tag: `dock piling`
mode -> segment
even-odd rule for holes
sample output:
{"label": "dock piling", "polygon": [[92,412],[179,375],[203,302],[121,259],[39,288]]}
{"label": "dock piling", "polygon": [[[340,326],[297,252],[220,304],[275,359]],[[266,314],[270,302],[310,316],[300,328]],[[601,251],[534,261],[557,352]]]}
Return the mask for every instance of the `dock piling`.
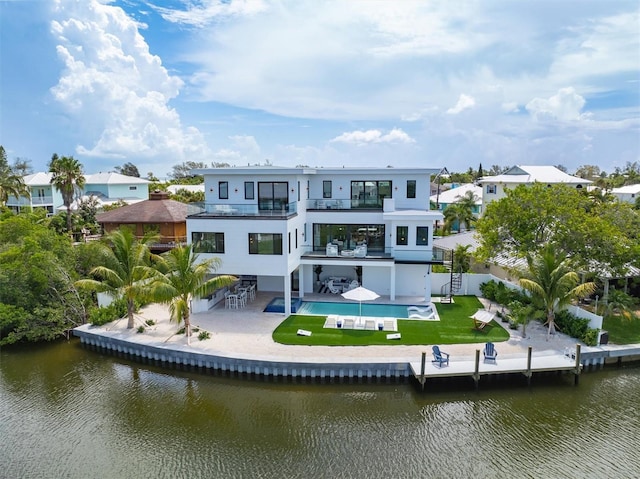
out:
{"label": "dock piling", "polygon": [[421,371],[420,378],[421,390],[424,391],[425,383],[425,377],[426,357],[426,352],[422,352],[421,359]]}

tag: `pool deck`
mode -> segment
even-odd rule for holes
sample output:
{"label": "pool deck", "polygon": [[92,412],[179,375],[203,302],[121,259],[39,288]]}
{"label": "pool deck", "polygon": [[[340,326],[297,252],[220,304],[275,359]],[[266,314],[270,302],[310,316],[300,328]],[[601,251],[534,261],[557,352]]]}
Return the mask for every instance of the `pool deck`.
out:
{"label": "pool deck", "polygon": [[[195,333],[188,344],[185,335],[176,335],[179,325],[169,322],[168,307],[155,304],[145,307],[136,317],[136,328],[127,329],[125,318],[99,327],[87,325],[76,328],[75,333],[84,343],[156,360],[181,363],[241,373],[317,378],[352,377],[415,377],[415,364],[420,363],[423,352],[428,352],[425,375],[441,375],[447,368],[451,375],[460,368],[468,369],[478,351],[484,347],[484,343],[446,345],[441,348],[451,354],[450,366],[441,370],[431,363],[430,345],[414,346],[393,345],[387,346],[313,346],[282,345],[273,341],[272,332],[286,317],[281,313],[263,313],[264,306],[278,293],[260,293],[243,309],[225,309],[222,303],[207,312],[192,315],[192,326],[210,332],[211,338],[200,342]],[[566,366],[572,363],[565,358],[566,350],[575,350],[576,340],[558,332],[546,341],[546,329],[539,322],[527,326],[527,338],[522,338],[520,333],[507,329],[511,339],[496,344],[499,355],[497,373],[513,361],[526,360],[528,348],[532,348],[534,361],[541,357],[564,359]],[[373,302],[400,304],[425,304],[424,299],[417,297],[401,297],[392,302],[386,296]],[[303,299],[312,301],[341,301],[340,295],[310,294]],[[155,321],[154,326],[147,326],[144,333],[138,334],[135,330],[147,320]],[[593,350],[600,352],[603,348],[589,348],[582,346],[583,353]]]}

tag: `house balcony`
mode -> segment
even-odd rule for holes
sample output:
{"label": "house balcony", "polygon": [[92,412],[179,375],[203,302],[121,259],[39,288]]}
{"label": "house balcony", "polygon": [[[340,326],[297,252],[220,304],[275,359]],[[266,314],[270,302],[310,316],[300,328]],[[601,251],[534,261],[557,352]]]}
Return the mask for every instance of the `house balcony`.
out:
{"label": "house balcony", "polygon": [[361,210],[383,211],[383,198],[371,198],[369,199],[310,199],[306,200],[306,206],[307,210],[315,211],[317,210],[322,211],[331,210],[338,211]]}
{"label": "house balcony", "polygon": [[335,249],[328,248],[320,249],[314,249],[310,247],[304,247],[302,255],[302,259],[313,260],[321,260],[325,259],[329,260],[348,261],[390,261],[402,264],[444,264],[446,257],[446,253],[440,249],[405,249],[385,248],[384,251],[374,251],[368,250],[364,256],[359,255],[353,250],[341,249],[336,252]]}
{"label": "house balcony", "polygon": [[188,205],[187,213],[187,217],[192,218],[236,218],[257,217],[264,218],[285,219],[297,214],[297,202],[283,203],[270,201],[251,204],[207,203],[192,203]]}
{"label": "house balcony", "polygon": [[36,207],[53,206],[53,196],[33,196],[30,198],[22,197],[18,198],[14,197],[10,197],[7,201],[7,206],[12,207]]}

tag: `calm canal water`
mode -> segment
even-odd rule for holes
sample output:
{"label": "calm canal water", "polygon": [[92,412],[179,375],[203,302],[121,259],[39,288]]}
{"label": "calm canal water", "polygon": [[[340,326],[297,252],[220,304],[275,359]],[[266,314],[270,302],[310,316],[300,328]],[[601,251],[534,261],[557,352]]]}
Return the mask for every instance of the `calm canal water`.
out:
{"label": "calm canal water", "polygon": [[536,378],[529,389],[522,382],[485,384],[478,393],[470,385],[440,384],[429,393],[418,393],[411,384],[318,384],[246,380],[177,369],[168,370],[86,349],[76,341],[17,348],[3,348],[0,353],[0,477],[13,478],[361,478],[632,478],[640,476],[640,407],[640,366],[584,373],[578,387],[572,386],[572,376]]}

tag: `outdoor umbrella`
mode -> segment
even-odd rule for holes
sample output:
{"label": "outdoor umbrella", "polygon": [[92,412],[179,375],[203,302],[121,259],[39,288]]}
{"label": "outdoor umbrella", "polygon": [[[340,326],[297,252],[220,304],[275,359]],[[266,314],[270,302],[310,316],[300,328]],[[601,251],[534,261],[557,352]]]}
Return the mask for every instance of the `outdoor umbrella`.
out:
{"label": "outdoor umbrella", "polygon": [[379,295],[376,293],[363,287],[358,287],[353,289],[346,292],[342,293],[342,295],[345,299],[357,301],[359,302],[360,316],[360,322],[362,317],[362,301],[371,301],[379,298]]}

